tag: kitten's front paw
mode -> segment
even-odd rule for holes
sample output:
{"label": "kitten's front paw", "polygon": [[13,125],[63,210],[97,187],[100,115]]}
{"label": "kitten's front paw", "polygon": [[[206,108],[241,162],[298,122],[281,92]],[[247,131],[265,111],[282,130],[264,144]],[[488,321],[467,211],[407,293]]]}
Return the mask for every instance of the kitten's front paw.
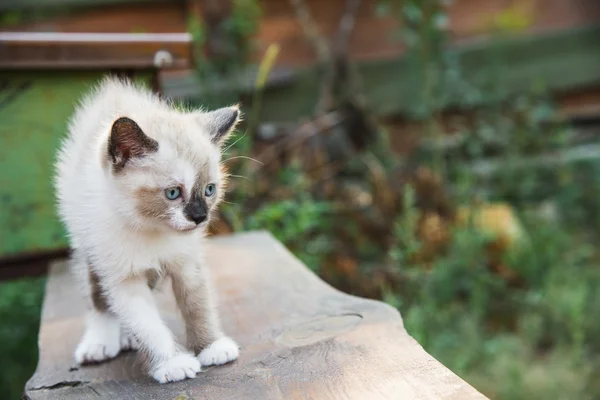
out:
{"label": "kitten's front paw", "polygon": [[121,348],[119,339],[119,335],[113,334],[115,332],[109,332],[87,331],[78,346],[75,352],[75,361],[79,364],[96,363],[116,357],[120,351]]}
{"label": "kitten's front paw", "polygon": [[224,364],[237,359],[239,355],[239,349],[237,344],[229,337],[224,337],[215,341],[199,353],[198,358],[202,366],[219,365]]}
{"label": "kitten's front paw", "polygon": [[95,363],[114,358],[119,353],[121,348],[120,337],[121,330],[120,325],[116,318],[110,314],[106,313],[102,313],[92,309],[87,316],[86,328],[83,336],[75,352],[75,360],[78,364]]}
{"label": "kitten's front paw", "polygon": [[183,380],[187,378],[194,378],[201,369],[199,361],[190,354],[182,353],[171,358],[161,363],[151,371],[151,376],[160,383],[174,382]]}

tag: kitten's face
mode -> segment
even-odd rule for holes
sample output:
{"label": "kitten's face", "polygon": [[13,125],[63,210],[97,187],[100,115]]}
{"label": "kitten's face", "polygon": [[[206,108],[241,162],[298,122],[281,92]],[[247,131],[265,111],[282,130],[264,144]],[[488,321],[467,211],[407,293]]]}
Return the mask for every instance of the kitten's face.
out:
{"label": "kitten's face", "polygon": [[128,118],[122,118],[114,122],[108,146],[108,159],[117,192],[115,196],[116,208],[130,224],[141,229],[166,229],[181,232],[190,232],[199,228],[205,228],[224,193],[226,178],[220,167],[220,147],[226,137],[233,129],[238,120],[238,108],[225,108],[210,113],[194,114],[174,114],[167,116],[155,116],[139,124]]}

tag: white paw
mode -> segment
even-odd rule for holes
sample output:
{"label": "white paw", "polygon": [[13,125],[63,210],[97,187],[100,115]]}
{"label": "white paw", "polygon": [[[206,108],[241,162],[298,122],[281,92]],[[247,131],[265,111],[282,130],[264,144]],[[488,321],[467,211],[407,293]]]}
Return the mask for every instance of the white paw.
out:
{"label": "white paw", "polygon": [[175,356],[161,363],[151,370],[151,376],[160,383],[174,382],[183,380],[187,378],[194,378],[201,369],[199,361],[191,354],[183,353]]}
{"label": "white paw", "polygon": [[120,343],[120,347],[122,351],[138,350],[139,348],[139,344],[137,340],[128,330],[122,329],[121,328]]}
{"label": "white paw", "polygon": [[82,340],[78,346],[75,353],[75,359],[78,364],[96,363],[116,357],[120,350],[120,345],[118,341],[112,343],[92,340]]}
{"label": "white paw", "polygon": [[239,354],[239,349],[237,344],[229,337],[224,337],[215,341],[199,353],[198,358],[202,366],[219,365],[232,361],[238,358]]}
{"label": "white paw", "polygon": [[97,313],[92,313],[89,316],[85,332],[75,352],[75,360],[78,364],[95,363],[114,358],[119,352],[121,348],[120,337],[120,327],[118,321],[109,315]]}

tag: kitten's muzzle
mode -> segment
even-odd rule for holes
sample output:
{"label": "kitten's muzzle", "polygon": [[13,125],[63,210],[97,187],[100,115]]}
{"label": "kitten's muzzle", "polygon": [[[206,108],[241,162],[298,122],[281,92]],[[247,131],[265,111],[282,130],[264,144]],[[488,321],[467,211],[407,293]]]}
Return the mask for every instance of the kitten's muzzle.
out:
{"label": "kitten's muzzle", "polygon": [[203,222],[207,220],[207,207],[205,201],[202,199],[198,199],[192,198],[189,203],[185,206],[184,210],[184,214],[187,219],[197,224],[198,225]]}

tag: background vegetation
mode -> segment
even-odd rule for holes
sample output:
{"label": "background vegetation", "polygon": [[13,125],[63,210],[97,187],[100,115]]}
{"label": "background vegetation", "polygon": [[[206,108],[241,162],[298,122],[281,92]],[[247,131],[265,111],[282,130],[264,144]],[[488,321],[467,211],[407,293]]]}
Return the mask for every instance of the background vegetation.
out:
{"label": "background vegetation", "polygon": [[[264,163],[264,151],[256,150],[247,136],[230,149],[228,166],[236,177],[229,203],[223,206],[223,218],[235,230],[268,229],[316,272],[337,287],[359,295],[380,298],[401,309],[407,330],[434,356],[492,399],[600,399],[600,387],[595,379],[600,371],[599,324],[592,316],[600,311],[598,252],[595,245],[599,232],[600,160],[596,157],[576,157],[578,149],[594,147],[597,140],[585,135],[560,117],[543,82],[532,82],[516,94],[504,91],[504,70],[494,68],[494,61],[503,57],[505,39],[527,27],[530,22],[515,7],[488,22],[494,38],[487,53],[490,61],[488,77],[476,86],[463,77],[459,58],[447,45],[447,15],[442,1],[381,1],[380,12],[385,15],[392,13],[404,23],[398,37],[406,43],[411,67],[419,71],[418,92],[409,117],[418,126],[420,143],[408,157],[391,153],[386,123],[377,125],[375,139],[343,161],[333,157],[326,141],[311,142],[310,152],[323,151],[325,160],[317,169],[300,147],[283,155],[284,161],[259,165],[236,156],[251,155]],[[449,97],[463,106],[450,117],[442,108]],[[338,93],[337,103],[328,110],[339,110],[351,96]],[[382,215],[394,223],[374,226]],[[391,209],[381,202],[386,196],[394,199]]]}
{"label": "background vegetation", "polygon": [[[447,16],[441,1],[381,1],[380,13],[394,15],[404,23],[398,37],[406,43],[412,68],[420,72],[419,90],[409,118],[418,128],[420,142],[410,154],[402,157],[389,149],[391,131],[384,122],[372,122],[355,94],[335,91],[331,104],[315,114],[315,120],[332,114],[355,118],[334,127],[331,141],[312,138],[290,148],[285,138],[268,144],[278,157],[272,157],[258,141],[260,130],[256,110],[260,105],[261,86],[247,109],[250,122],[227,150],[227,165],[232,175],[232,189],[215,228],[215,232],[268,229],[321,277],[347,292],[385,300],[401,310],[407,329],[427,351],[489,397],[496,399],[600,399],[600,329],[596,316],[600,314],[600,253],[595,245],[600,235],[600,158],[570,157],[582,146],[593,146],[597,143],[561,119],[543,82],[533,82],[516,95],[503,92],[503,72],[491,63],[489,79],[477,87],[466,81],[455,53],[447,48]],[[35,366],[37,329],[43,279],[4,282],[0,287],[0,344],[0,364],[15,366],[0,376],[0,391],[15,399]],[[216,75],[225,76],[240,68],[240,55],[246,53],[260,13],[253,1],[236,1],[236,10],[225,27],[231,36],[232,58],[203,63],[198,75],[205,83]],[[492,21],[496,40],[489,50],[490,61],[503,57],[502,40],[528,24],[514,9]],[[451,117],[441,108],[450,95],[465,106]],[[203,26],[191,19],[190,28],[200,47],[207,38]],[[357,120],[370,140],[358,145],[350,139]],[[349,154],[331,155],[341,144],[353,147]],[[218,93],[227,104],[236,93]],[[293,136],[302,129],[303,124],[282,136]],[[246,158],[258,158],[260,164]]]}

